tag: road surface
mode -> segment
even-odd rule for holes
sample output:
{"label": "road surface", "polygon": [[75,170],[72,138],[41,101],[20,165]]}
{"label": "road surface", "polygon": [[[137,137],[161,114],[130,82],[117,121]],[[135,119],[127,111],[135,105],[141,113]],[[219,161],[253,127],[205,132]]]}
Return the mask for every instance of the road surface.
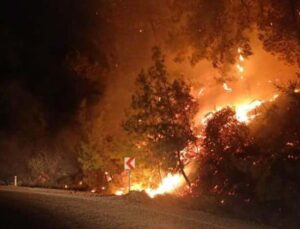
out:
{"label": "road surface", "polygon": [[0,228],[44,228],[103,228],[107,229],[114,228],[141,228],[145,229],[150,228],[164,228],[168,229],[195,228],[223,229],[228,228],[232,229],[236,228],[240,229],[245,228],[265,228],[265,227],[248,222],[224,218],[198,211],[195,211],[165,208],[142,203],[143,202],[132,201],[128,198],[112,196],[107,197],[92,195],[85,193],[78,193],[67,191],[6,186],[0,186]]}

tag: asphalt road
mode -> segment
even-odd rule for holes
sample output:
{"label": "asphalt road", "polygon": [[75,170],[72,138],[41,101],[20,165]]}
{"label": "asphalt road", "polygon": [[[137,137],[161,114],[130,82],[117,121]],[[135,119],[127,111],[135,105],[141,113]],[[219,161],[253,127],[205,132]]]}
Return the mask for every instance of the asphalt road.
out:
{"label": "asphalt road", "polygon": [[46,189],[38,189],[4,186],[0,186],[0,228],[41,228],[45,229],[50,228],[122,228],[166,228],[170,229],[189,228],[204,228],[215,229],[228,228],[232,229],[237,228],[265,228],[248,222],[224,218],[198,211],[182,210],[168,207],[166,208],[146,204],[140,201],[133,201],[128,198],[111,196],[109,197],[104,197],[83,193],[78,193]]}

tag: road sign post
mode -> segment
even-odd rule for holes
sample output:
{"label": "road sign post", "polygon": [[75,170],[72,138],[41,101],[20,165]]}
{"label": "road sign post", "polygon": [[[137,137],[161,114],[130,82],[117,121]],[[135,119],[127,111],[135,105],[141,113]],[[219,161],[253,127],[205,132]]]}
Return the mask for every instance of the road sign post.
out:
{"label": "road sign post", "polygon": [[131,186],[131,169],[132,171],[135,167],[135,158],[129,157],[125,157],[124,160],[124,170],[128,171],[128,193],[130,192]]}
{"label": "road sign post", "polygon": [[14,186],[17,186],[17,176],[14,176]]}
{"label": "road sign post", "polygon": [[131,170],[128,170],[128,194],[130,192],[131,186],[131,180],[130,182],[131,174]]}

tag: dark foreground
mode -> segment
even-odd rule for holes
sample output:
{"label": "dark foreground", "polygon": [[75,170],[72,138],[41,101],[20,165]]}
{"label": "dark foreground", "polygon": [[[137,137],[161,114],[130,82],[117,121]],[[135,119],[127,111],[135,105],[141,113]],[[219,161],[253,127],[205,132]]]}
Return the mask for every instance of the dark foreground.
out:
{"label": "dark foreground", "polygon": [[0,209],[1,213],[0,222],[0,228],[100,228],[170,228],[170,229],[183,228],[264,228],[251,223],[214,216],[203,212],[164,208],[146,204],[140,201],[133,201],[128,198],[111,196],[109,197],[103,197],[92,195],[85,193],[78,193],[45,189],[18,188],[5,186],[0,186]]}

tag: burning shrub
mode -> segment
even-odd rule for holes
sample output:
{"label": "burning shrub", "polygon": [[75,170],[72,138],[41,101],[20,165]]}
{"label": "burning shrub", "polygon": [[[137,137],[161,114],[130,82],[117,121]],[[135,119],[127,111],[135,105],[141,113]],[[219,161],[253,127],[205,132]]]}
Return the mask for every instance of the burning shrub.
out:
{"label": "burning shrub", "polygon": [[265,104],[264,109],[258,117],[246,124],[237,120],[235,112],[230,108],[225,108],[213,114],[208,120],[204,131],[202,144],[203,150],[200,160],[200,164],[198,172],[199,184],[198,190],[203,194],[214,195],[219,200],[232,200],[237,201],[241,204],[246,204],[250,202],[256,206],[256,210],[263,212],[269,216],[275,215],[279,213],[286,219],[291,219],[295,222],[294,218],[299,218],[300,190],[300,123],[299,119],[300,115],[300,94],[297,89],[297,84],[292,83],[285,87],[280,88],[282,92],[278,99],[268,104]]}
{"label": "burning shrub", "polygon": [[241,195],[244,197],[249,197],[250,186],[253,186],[252,176],[249,170],[252,166],[253,146],[248,128],[245,124],[238,121],[235,116],[235,112],[230,108],[224,108],[213,115],[208,121],[204,133],[205,137],[203,141],[204,152],[201,157],[200,162],[199,176],[201,192],[223,196],[230,196]]}

